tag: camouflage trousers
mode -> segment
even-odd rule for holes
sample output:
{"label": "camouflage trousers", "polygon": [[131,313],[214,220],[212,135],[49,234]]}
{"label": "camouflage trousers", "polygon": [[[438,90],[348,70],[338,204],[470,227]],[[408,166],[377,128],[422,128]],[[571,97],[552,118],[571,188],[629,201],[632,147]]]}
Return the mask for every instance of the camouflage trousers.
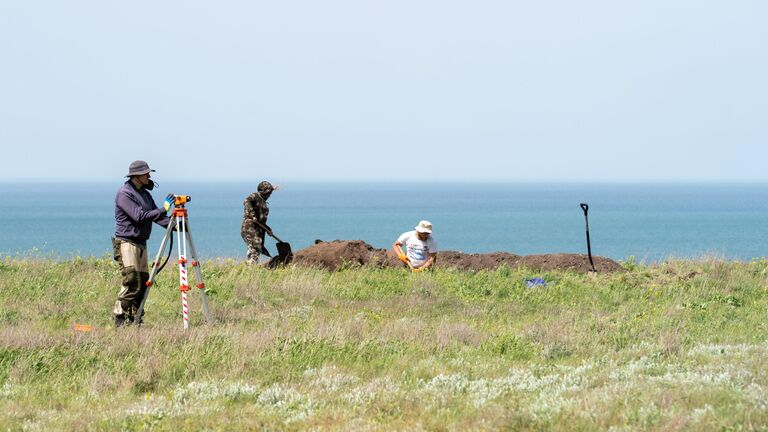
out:
{"label": "camouflage trousers", "polygon": [[263,229],[252,224],[244,223],[241,228],[241,235],[247,246],[247,257],[250,262],[258,262],[259,256],[264,252],[264,237],[265,233]]}
{"label": "camouflage trousers", "polygon": [[121,285],[113,311],[114,315],[118,318],[123,318],[128,323],[135,321],[141,321],[141,317],[135,317],[146,290],[146,283],[149,279],[149,273],[146,247],[120,239],[113,239],[113,246],[114,258],[120,266],[121,280]]}

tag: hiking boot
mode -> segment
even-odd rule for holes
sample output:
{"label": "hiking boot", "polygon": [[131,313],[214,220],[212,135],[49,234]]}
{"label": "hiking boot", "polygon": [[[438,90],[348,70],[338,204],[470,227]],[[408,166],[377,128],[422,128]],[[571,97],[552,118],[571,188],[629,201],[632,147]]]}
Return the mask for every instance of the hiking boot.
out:
{"label": "hiking boot", "polygon": [[115,315],[115,327],[118,328],[122,327],[128,324],[126,321],[126,319],[125,315]]}

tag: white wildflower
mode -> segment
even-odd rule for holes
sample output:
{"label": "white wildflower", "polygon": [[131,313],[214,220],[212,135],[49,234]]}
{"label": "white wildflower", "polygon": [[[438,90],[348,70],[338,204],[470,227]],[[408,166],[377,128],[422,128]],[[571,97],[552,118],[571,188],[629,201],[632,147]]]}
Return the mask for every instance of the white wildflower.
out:
{"label": "white wildflower", "polygon": [[6,382],[0,390],[0,398],[8,398],[18,393],[18,387]]}
{"label": "white wildflower", "polygon": [[544,391],[540,393],[538,397],[533,402],[528,405],[527,410],[531,417],[540,420],[547,420],[572,407],[573,399],[565,397],[561,394],[556,392],[552,393]]}
{"label": "white wildflower", "polygon": [[764,411],[768,410],[768,395],[765,388],[753,382],[746,386],[743,391],[746,399],[748,401],[758,410]]}
{"label": "white wildflower", "polygon": [[647,374],[648,370],[658,367],[658,363],[646,356],[640,358],[631,362],[623,367],[617,368],[609,374],[609,378],[613,380],[623,380],[634,379],[638,375],[643,374]]}
{"label": "white wildflower", "polygon": [[286,407],[299,402],[302,400],[302,395],[293,388],[286,388],[279,384],[275,384],[260,394],[257,399],[258,403],[265,406],[282,407]]}
{"label": "white wildflower", "polygon": [[280,415],[284,417],[284,422],[288,423],[305,420],[312,416],[317,407],[313,401],[292,388],[284,386],[280,384],[276,384],[261,393],[257,398],[257,402],[265,408],[276,412]]}
{"label": "white wildflower", "polygon": [[693,371],[678,373],[666,373],[665,375],[648,378],[652,381],[658,381],[666,384],[683,386],[700,385],[730,386],[734,384],[731,375],[727,372],[712,373]]}
{"label": "white wildflower", "polygon": [[451,359],[449,362],[450,365],[457,368],[465,369],[469,367],[470,366],[470,362],[468,362],[465,358],[461,357],[456,357],[458,358]]}
{"label": "white wildflower", "polygon": [[192,414],[202,414],[209,413],[217,408],[211,402],[232,400],[244,396],[253,398],[258,394],[259,388],[249,384],[237,383],[191,382],[184,386],[175,388],[167,397],[160,395],[148,394],[143,402],[127,410],[126,414],[130,416],[148,416],[157,418],[186,416]]}
{"label": "white wildflower", "polygon": [[707,403],[704,407],[693,409],[690,415],[690,421],[694,423],[698,422],[708,415],[714,415],[714,410],[712,406]]}
{"label": "white wildflower", "polygon": [[37,421],[32,419],[25,419],[22,425],[22,430],[25,431],[32,431],[30,432],[39,431],[43,431],[45,430],[43,426]]}
{"label": "white wildflower", "polygon": [[438,393],[450,392],[455,394],[464,392],[469,385],[469,381],[466,376],[458,374],[445,375],[441,374],[436,376],[430,381],[423,386],[426,390]]}
{"label": "white wildflower", "polygon": [[242,396],[253,397],[259,392],[259,388],[250,384],[236,383],[191,382],[184,387],[178,388],[172,393],[174,399],[185,401],[198,401],[231,400]]}
{"label": "white wildflower", "polygon": [[390,401],[395,399],[398,395],[400,388],[388,375],[387,377],[375,379],[372,381],[345,393],[341,397],[353,406],[360,406],[368,404],[376,400],[385,401]]}
{"label": "white wildflower", "polygon": [[689,356],[701,355],[708,356],[730,357],[757,354],[766,354],[768,347],[766,344],[736,344],[732,345],[710,344],[703,344],[692,348],[688,352]]}
{"label": "white wildflower", "polygon": [[479,379],[481,380],[471,381],[468,390],[472,400],[473,404],[476,408],[480,408],[488,403],[493,401],[511,389],[508,382],[504,380],[491,380]]}
{"label": "white wildflower", "polygon": [[291,308],[287,313],[288,318],[289,317],[301,319],[307,319],[311,317],[314,308],[310,305],[305,305],[303,306],[299,306]]}
{"label": "white wildflower", "polygon": [[304,372],[304,376],[314,378],[312,386],[325,393],[338,391],[340,389],[354,384],[358,381],[357,377],[337,372],[336,367],[328,367],[320,369],[309,369]]}

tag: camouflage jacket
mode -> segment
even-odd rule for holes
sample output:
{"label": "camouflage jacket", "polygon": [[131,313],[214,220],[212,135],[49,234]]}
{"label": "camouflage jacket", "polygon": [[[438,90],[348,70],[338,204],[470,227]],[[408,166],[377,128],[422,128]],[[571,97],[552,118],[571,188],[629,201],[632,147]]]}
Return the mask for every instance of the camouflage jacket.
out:
{"label": "camouflage jacket", "polygon": [[255,192],[246,197],[243,203],[244,208],[243,225],[250,224],[256,225],[252,221],[257,221],[263,224],[266,224],[269,212],[269,209],[267,203],[259,192]]}

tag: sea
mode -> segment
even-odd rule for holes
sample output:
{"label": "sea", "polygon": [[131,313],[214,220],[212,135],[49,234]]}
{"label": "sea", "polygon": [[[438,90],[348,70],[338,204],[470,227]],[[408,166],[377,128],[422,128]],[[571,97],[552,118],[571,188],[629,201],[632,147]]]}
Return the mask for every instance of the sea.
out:
{"label": "sea", "polygon": [[[269,224],[277,236],[290,243],[294,251],[313,245],[316,240],[362,240],[378,248],[389,248],[400,234],[413,229],[420,220],[430,220],[440,249],[476,253],[503,251],[521,255],[553,253],[587,253],[587,221],[593,255],[649,263],[672,259],[720,259],[747,261],[768,256],[768,184],[706,183],[625,183],[459,182],[432,182],[286,181],[270,198]],[[108,256],[111,252],[111,237],[114,232],[114,197],[123,180],[95,182],[0,182],[0,257],[70,259],[77,256]],[[152,193],[159,205],[168,193],[192,197],[187,205],[192,236],[201,259],[245,259],[246,248],[240,234],[244,198],[255,190],[257,182],[161,181]],[[150,257],[158,251],[165,230],[156,225],[149,243]],[[267,248],[276,253],[273,239],[268,239]],[[588,204],[587,218],[579,204]]]}

